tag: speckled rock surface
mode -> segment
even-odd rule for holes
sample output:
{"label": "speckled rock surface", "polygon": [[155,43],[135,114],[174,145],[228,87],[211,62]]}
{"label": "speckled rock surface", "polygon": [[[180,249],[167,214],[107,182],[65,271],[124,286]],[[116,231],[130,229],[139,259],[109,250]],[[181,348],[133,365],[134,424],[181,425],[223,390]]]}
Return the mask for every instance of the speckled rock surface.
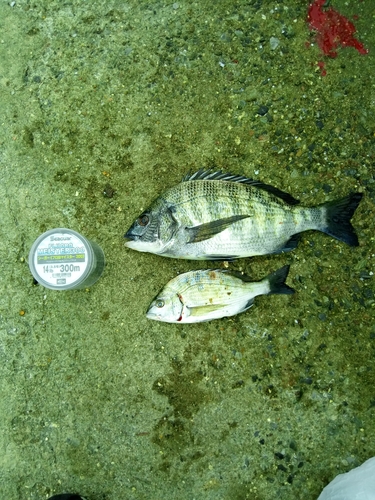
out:
{"label": "speckled rock surface", "polygon": [[[336,10],[356,21],[357,37],[370,52],[362,56],[353,48],[339,49],[336,59],[323,57],[306,22],[307,2],[292,1],[216,2],[31,1],[0,2],[0,222],[0,438],[0,497],[9,500],[40,500],[61,492],[78,492],[89,500],[149,499],[314,500],[334,477],[353,468],[375,454],[374,208],[375,114],[375,32],[372,2],[334,2]],[[137,215],[167,187],[179,182],[185,173],[202,167],[212,167],[252,177],[287,191],[307,205],[319,204],[356,190],[365,194],[353,220],[361,246],[353,249],[320,233],[305,233],[295,252],[242,260],[229,265],[257,279],[288,263],[292,265],[287,283],[297,290],[292,297],[260,297],[252,310],[236,317],[198,325],[167,325],[146,320],[145,309],[162,286],[178,273],[211,264],[173,260],[131,251],[124,248],[123,234]],[[54,227],[68,227],[99,243],[108,261],[103,277],[90,290],[57,292],[34,284],[26,262],[31,243],[43,232]]]}

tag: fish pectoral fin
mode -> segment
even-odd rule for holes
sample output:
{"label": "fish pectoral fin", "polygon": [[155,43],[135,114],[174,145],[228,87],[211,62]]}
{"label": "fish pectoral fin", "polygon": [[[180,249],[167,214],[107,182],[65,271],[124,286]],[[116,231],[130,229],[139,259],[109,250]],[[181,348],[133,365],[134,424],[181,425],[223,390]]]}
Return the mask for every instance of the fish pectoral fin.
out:
{"label": "fish pectoral fin", "polygon": [[208,305],[193,307],[189,307],[189,315],[192,316],[197,317],[201,317],[206,315],[212,312],[222,308],[225,306],[221,304],[211,304],[213,305]]}
{"label": "fish pectoral fin", "polygon": [[189,236],[187,243],[196,243],[210,238],[223,231],[227,228],[232,224],[243,219],[250,217],[249,215],[237,215],[233,216],[216,220],[196,226],[192,227],[187,227],[186,230]]}

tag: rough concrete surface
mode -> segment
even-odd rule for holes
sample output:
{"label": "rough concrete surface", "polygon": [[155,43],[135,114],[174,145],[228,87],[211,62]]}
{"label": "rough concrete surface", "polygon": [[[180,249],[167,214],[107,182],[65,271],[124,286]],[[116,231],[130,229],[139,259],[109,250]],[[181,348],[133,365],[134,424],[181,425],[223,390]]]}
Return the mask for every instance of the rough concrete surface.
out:
{"label": "rough concrete surface", "polygon": [[[176,2],[53,0],[0,1],[0,428],[0,498],[10,500],[40,500],[61,492],[77,492],[91,500],[195,499],[246,500],[315,500],[326,483],[375,455],[374,205],[375,201],[375,21],[372,1],[332,1],[330,5],[355,22],[358,37],[370,51],[363,56],[353,48],[340,48],[336,59],[322,55],[306,22],[308,2],[279,0]],[[290,253],[241,260],[228,265],[257,279],[286,264],[291,264],[288,284],[297,290],[294,296],[257,297],[254,308],[236,317],[195,325],[170,325],[146,320],[145,310],[158,291],[176,274],[213,265],[209,263],[168,259],[125,249],[123,235],[133,221],[164,189],[178,183],[185,174],[201,167],[219,169],[255,178],[289,192],[309,207],[359,190],[365,195],[353,219],[361,246],[353,248],[316,231],[303,234],[298,248]],[[68,227],[98,243],[107,255],[103,277],[89,289],[65,292],[50,290],[34,283],[27,264],[29,249],[40,233],[55,227]]]}

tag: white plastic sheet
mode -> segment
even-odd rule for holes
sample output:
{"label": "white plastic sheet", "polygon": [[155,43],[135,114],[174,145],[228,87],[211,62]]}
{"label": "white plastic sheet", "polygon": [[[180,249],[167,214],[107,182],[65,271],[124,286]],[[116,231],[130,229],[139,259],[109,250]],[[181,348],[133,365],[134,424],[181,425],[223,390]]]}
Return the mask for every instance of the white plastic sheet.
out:
{"label": "white plastic sheet", "polygon": [[337,475],[334,480],[325,487],[317,500],[375,500],[375,457],[369,459],[360,466],[346,473]]}

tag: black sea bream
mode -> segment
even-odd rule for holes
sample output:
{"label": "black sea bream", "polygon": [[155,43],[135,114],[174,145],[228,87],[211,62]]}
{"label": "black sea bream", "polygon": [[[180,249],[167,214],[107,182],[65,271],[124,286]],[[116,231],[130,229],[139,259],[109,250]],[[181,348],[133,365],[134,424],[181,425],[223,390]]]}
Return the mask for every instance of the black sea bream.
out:
{"label": "black sea bream", "polygon": [[202,260],[229,260],[252,256],[284,252],[294,249],[298,243],[299,233],[309,230],[321,231],[352,246],[358,246],[358,240],[350,221],[362,197],[362,193],[353,193],[343,198],[312,207],[302,207],[292,196],[273,187],[241,176],[201,170],[185,178],[181,183],[167,190],[146,210],[137,218],[125,235],[128,240],[126,246],[136,250],[176,258]]}

